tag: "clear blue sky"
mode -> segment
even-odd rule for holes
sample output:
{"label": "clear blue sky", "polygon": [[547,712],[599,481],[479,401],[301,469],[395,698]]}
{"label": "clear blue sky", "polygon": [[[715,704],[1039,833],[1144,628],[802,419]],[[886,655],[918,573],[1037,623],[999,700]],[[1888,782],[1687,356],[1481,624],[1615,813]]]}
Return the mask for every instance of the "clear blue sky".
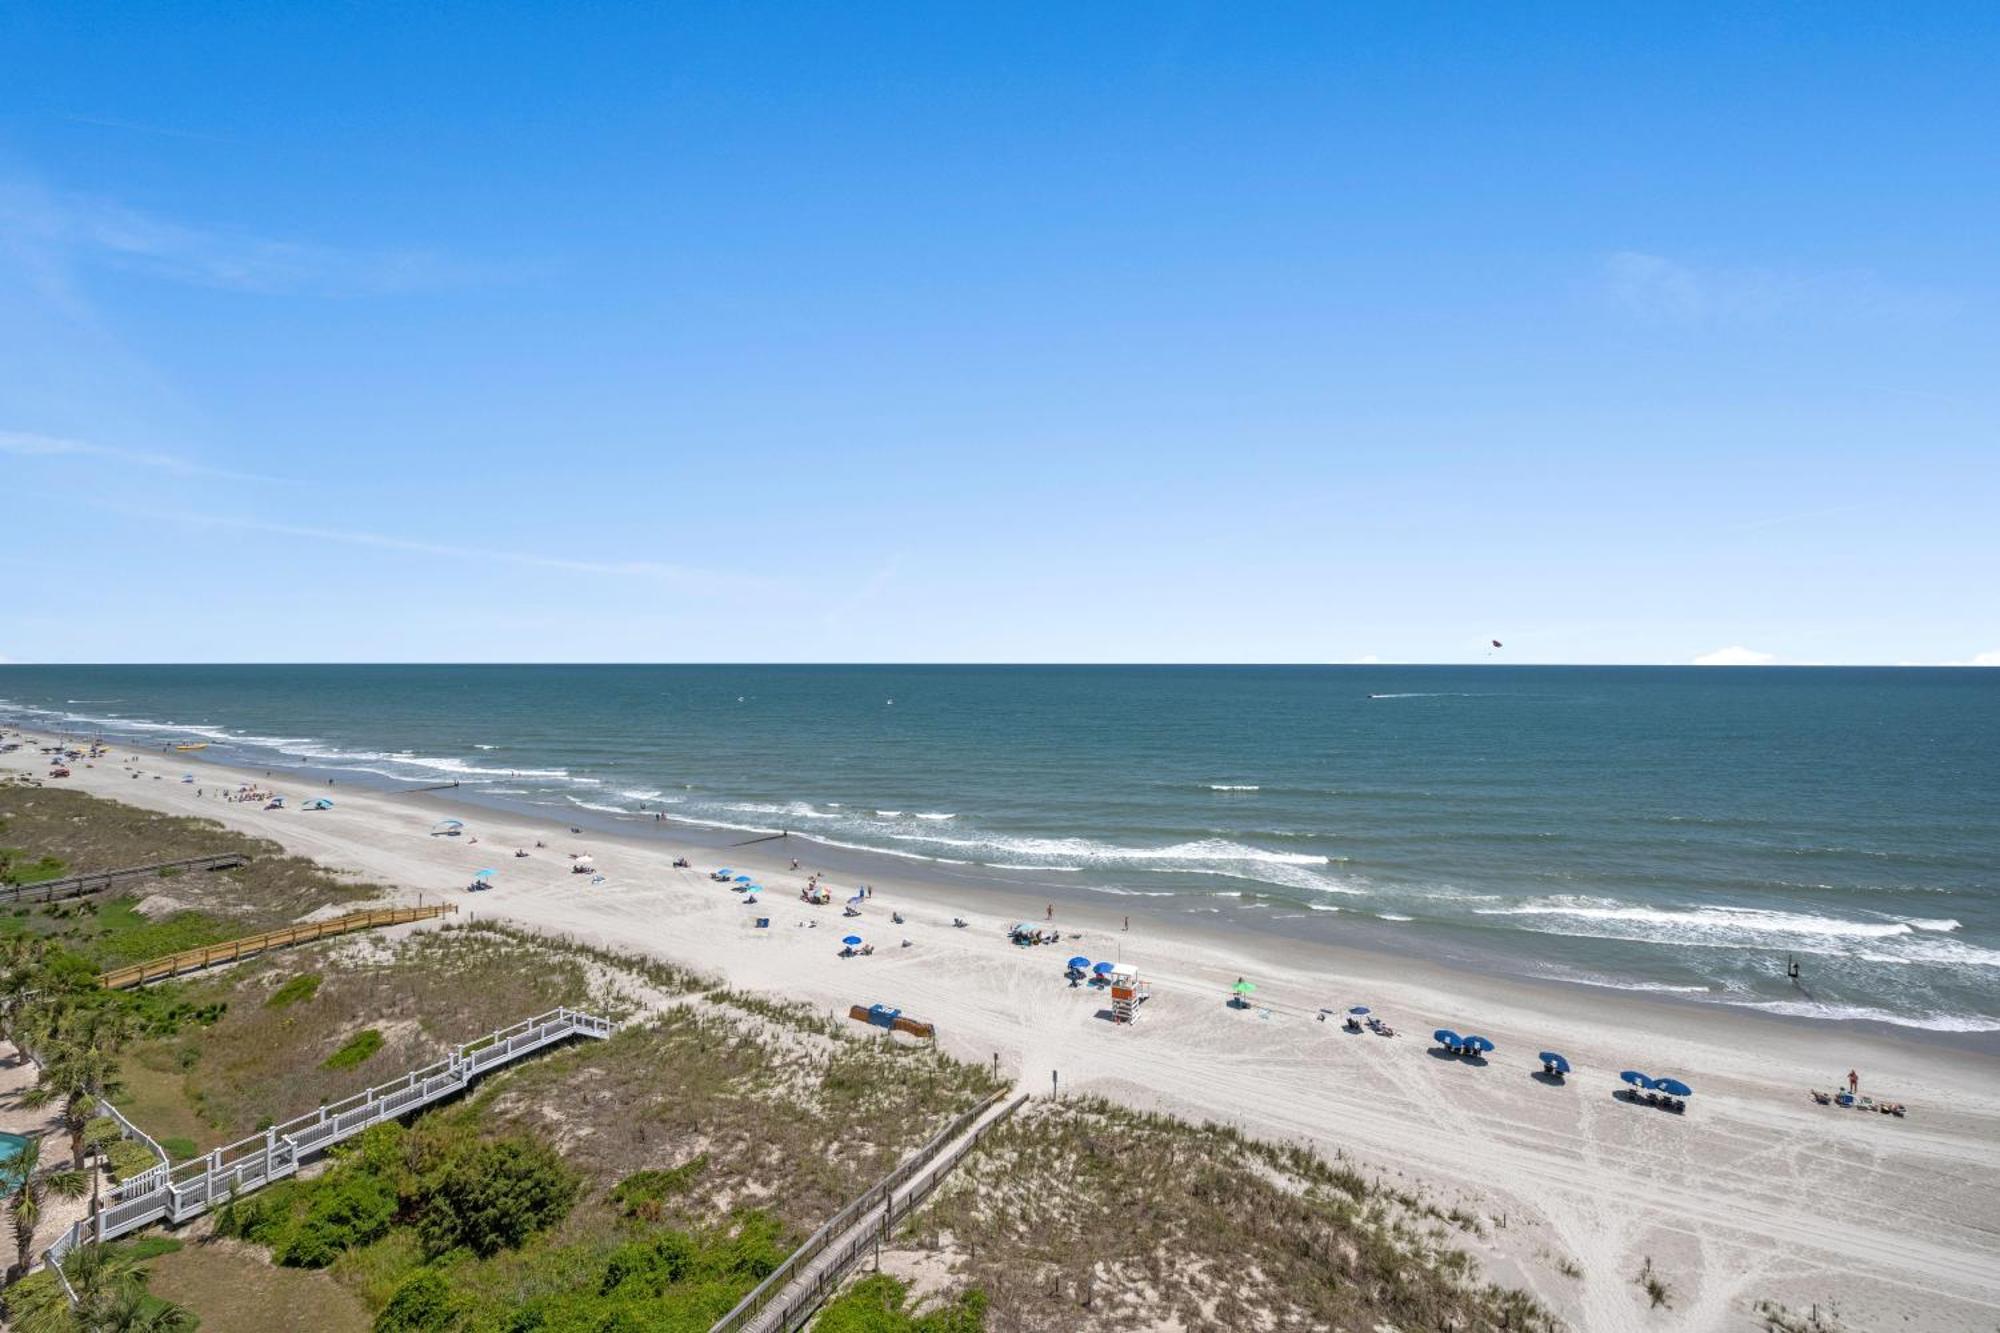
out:
{"label": "clear blue sky", "polygon": [[159,5],[125,1],[0,6],[0,658],[62,660],[1484,660],[1492,637],[1511,661],[1684,662],[1725,648],[1788,662],[2000,661],[2000,13],[1992,6],[1157,6]]}

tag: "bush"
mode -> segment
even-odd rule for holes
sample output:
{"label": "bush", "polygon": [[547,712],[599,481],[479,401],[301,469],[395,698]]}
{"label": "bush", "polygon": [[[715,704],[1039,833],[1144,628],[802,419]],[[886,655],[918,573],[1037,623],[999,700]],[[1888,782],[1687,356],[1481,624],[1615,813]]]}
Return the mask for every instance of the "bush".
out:
{"label": "bush", "polygon": [[482,1257],[519,1245],[529,1235],[563,1218],[578,1195],[579,1180],[548,1147],[522,1139],[484,1143],[456,1155],[425,1187],[426,1196],[417,1220],[419,1234],[432,1254],[463,1247]]}
{"label": "bush", "polygon": [[278,1009],[313,999],[322,982],[322,977],[315,973],[303,973],[291,978],[275,991],[264,1003],[267,1008]]}
{"label": "bush", "polygon": [[345,1250],[372,1242],[387,1233],[397,1214],[399,1200],[387,1182],[365,1172],[342,1172],[313,1191],[306,1209],[277,1258],[284,1265],[302,1267],[323,1267],[333,1262]]}
{"label": "bush", "polygon": [[375,1322],[376,1333],[435,1333],[452,1328],[459,1323],[465,1311],[465,1302],[456,1295],[447,1279],[434,1270],[423,1269],[412,1275],[400,1285]]}
{"label": "bush", "polygon": [[119,1181],[123,1181],[159,1165],[159,1158],[149,1149],[139,1142],[119,1138],[109,1143],[105,1150],[105,1157],[113,1177]]}
{"label": "bush", "polygon": [[178,1163],[201,1155],[201,1151],[194,1140],[180,1136],[168,1136],[158,1140],[160,1146],[168,1155],[171,1160]]}
{"label": "bush", "polygon": [[356,1033],[323,1062],[323,1068],[334,1070],[353,1068],[373,1056],[382,1047],[383,1039],[379,1031],[371,1028]]}
{"label": "bush", "polygon": [[611,1200],[621,1206],[626,1216],[654,1222],[660,1221],[668,1198],[685,1192],[708,1163],[708,1155],[702,1154],[679,1166],[665,1170],[641,1170],[625,1177],[611,1192]]}
{"label": "bush", "polygon": [[918,1316],[906,1311],[907,1287],[895,1277],[878,1273],[862,1279],[827,1305],[814,1326],[818,1333],[982,1333],[986,1299],[978,1290],[963,1293],[950,1304]]}

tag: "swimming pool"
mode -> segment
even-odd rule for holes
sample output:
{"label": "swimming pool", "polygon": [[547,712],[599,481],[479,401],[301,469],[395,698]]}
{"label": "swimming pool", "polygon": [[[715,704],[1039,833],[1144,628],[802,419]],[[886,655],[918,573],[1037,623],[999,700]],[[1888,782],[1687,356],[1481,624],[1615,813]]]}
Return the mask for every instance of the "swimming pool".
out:
{"label": "swimming pool", "polygon": [[25,1137],[10,1133],[0,1132],[0,1195],[11,1194],[16,1184],[8,1165],[25,1150],[30,1141]]}

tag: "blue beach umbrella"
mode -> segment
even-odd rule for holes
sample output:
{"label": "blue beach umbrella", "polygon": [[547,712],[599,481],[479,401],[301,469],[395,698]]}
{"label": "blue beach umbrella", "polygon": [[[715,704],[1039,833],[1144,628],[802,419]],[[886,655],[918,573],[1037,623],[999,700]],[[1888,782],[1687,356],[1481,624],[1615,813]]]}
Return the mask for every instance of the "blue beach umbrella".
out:
{"label": "blue beach umbrella", "polygon": [[1622,1081],[1635,1087],[1651,1089],[1654,1085],[1653,1080],[1648,1076],[1638,1071],[1628,1070],[1622,1072],[1619,1076]]}
{"label": "blue beach umbrella", "polygon": [[1569,1063],[1561,1054],[1548,1051],[1540,1052],[1538,1057],[1545,1065],[1553,1067],[1556,1072],[1565,1074],[1571,1071]]}
{"label": "blue beach umbrella", "polygon": [[1464,1044],[1464,1039],[1452,1030],[1446,1029],[1439,1029],[1434,1032],[1433,1037],[1440,1045],[1447,1047],[1456,1047]]}
{"label": "blue beach umbrella", "polygon": [[1114,963],[1107,961],[1096,963],[1092,970],[1095,974],[1100,976],[1110,974],[1114,969]]}
{"label": "blue beach umbrella", "polygon": [[1684,1083],[1678,1080],[1670,1078],[1653,1080],[1652,1087],[1656,1090],[1678,1098],[1683,1098],[1692,1095],[1692,1089]]}
{"label": "blue beach umbrella", "polygon": [[753,877],[749,875],[737,875],[734,882],[741,883],[751,883]]}
{"label": "blue beach umbrella", "polygon": [[730,868],[717,868],[716,874],[727,876],[733,873]]}
{"label": "blue beach umbrella", "polygon": [[849,947],[856,947],[863,943],[862,937],[855,935],[850,935],[843,938],[843,944]]}
{"label": "blue beach umbrella", "polygon": [[1091,966],[1091,962],[1087,957],[1079,955],[1068,959],[1067,967],[1071,969],[1087,969]]}
{"label": "blue beach umbrella", "polygon": [[475,877],[480,878],[489,877],[497,873],[493,868],[483,868],[475,871]]}
{"label": "blue beach umbrella", "polygon": [[1360,1016],[1369,1014],[1372,1011],[1366,1006],[1355,1006],[1350,1008],[1347,1012],[1352,1015]]}
{"label": "blue beach umbrella", "polygon": [[1482,1036],[1468,1035],[1463,1038],[1463,1044],[1481,1052],[1492,1052],[1495,1048],[1494,1042]]}

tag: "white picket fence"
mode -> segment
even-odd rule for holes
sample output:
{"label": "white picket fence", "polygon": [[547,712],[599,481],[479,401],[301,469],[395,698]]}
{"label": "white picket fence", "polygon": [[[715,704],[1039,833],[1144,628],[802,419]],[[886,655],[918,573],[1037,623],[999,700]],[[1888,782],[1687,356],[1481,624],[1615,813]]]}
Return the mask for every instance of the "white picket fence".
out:
{"label": "white picket fence", "polygon": [[77,1245],[110,1241],[157,1221],[184,1223],[222,1202],[296,1173],[302,1163],[366,1129],[457,1093],[487,1071],[574,1036],[608,1039],[618,1026],[609,1019],[561,1007],[458,1047],[443,1059],[388,1084],[372,1088],[176,1166],[170,1166],[156,1143],[112,1110],[127,1135],[152,1147],[162,1164],[125,1180],[106,1192],[98,1212],[75,1223],[44,1251],[44,1260],[69,1292],[61,1258]]}

